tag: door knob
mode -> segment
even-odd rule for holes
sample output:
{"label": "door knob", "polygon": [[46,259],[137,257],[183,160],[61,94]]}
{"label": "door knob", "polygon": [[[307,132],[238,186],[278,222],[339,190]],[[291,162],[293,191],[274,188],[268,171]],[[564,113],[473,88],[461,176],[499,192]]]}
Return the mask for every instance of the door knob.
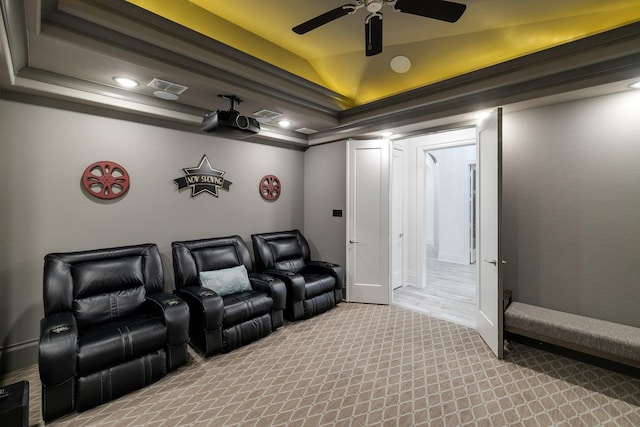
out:
{"label": "door knob", "polygon": [[360,243],[359,242],[351,240],[349,240],[349,243],[354,244]]}
{"label": "door knob", "polygon": [[497,265],[497,263],[496,259],[489,260],[485,259],[484,261],[491,264],[495,266]]}

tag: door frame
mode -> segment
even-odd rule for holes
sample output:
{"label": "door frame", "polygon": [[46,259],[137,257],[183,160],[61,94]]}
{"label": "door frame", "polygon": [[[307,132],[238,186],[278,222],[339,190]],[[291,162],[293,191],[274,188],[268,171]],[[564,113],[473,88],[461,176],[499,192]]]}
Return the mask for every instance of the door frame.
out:
{"label": "door frame", "polygon": [[477,198],[478,194],[477,187],[477,161],[473,162],[469,162],[468,165],[469,178],[467,187],[469,198],[468,202],[467,223],[469,231],[468,233],[469,263],[472,264],[476,264],[477,260],[477,240],[478,236],[477,231]]}
{"label": "door frame", "polygon": [[[392,192],[390,200],[390,232],[393,232],[393,225],[396,213],[392,202],[394,197],[394,180],[396,176],[394,167],[393,156],[394,151],[396,150],[402,153],[401,188],[401,204],[402,238],[402,264],[401,268],[402,282],[401,286],[407,283],[407,268],[408,262],[407,258],[408,250],[408,239],[406,238],[408,230],[408,165],[407,160],[408,148],[406,144],[398,141],[393,141],[391,145],[390,169],[390,189]],[[390,257],[392,261],[394,256],[395,245],[393,245],[393,236],[391,236]],[[390,268],[391,282],[391,290],[395,289],[393,281],[393,261]]]}

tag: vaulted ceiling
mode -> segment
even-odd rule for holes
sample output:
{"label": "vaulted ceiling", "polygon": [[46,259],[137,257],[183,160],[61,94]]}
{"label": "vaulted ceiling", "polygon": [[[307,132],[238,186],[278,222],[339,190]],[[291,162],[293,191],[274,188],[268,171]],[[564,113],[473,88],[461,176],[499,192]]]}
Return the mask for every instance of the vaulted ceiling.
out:
{"label": "vaulted ceiling", "polygon": [[[218,94],[235,94],[244,100],[238,110],[247,115],[266,109],[294,122],[291,130],[283,130],[266,120],[259,138],[304,146],[352,136],[370,135],[387,128],[409,132],[417,126],[437,126],[451,121],[466,122],[471,111],[503,105],[535,105],[626,89],[626,82],[640,76],[640,2],[636,0],[542,0],[535,2],[507,0],[457,0],[467,7],[459,21],[452,23],[394,11],[391,5],[383,6],[383,53],[365,57],[364,29],[365,7],[300,36],[290,28],[342,4],[344,0],[215,1],[211,0],[1,0],[3,16],[0,49],[0,94],[6,98],[53,99],[90,109],[94,108],[196,130],[204,112],[229,106]],[[174,101],[154,97],[155,89],[147,85],[155,78],[189,87]],[[113,76],[128,76],[141,83],[137,88],[123,89],[114,84]],[[390,67],[394,57],[406,57],[412,66],[401,74]]]}

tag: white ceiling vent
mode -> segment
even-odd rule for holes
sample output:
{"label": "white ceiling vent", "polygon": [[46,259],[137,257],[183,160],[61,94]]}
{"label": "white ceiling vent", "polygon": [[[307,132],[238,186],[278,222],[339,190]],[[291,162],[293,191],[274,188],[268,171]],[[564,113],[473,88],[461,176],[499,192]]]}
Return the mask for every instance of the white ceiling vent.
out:
{"label": "white ceiling vent", "polygon": [[319,131],[312,129],[304,127],[303,128],[295,129],[295,131],[301,133],[309,135],[315,133]]}
{"label": "white ceiling vent", "polygon": [[283,115],[280,113],[273,111],[265,109],[263,109],[253,113],[254,116],[264,120],[265,121],[270,121]]}
{"label": "white ceiling vent", "polygon": [[148,85],[148,86],[162,91],[171,93],[177,95],[179,95],[186,91],[189,88],[186,86],[170,82],[156,78],[154,78]]}

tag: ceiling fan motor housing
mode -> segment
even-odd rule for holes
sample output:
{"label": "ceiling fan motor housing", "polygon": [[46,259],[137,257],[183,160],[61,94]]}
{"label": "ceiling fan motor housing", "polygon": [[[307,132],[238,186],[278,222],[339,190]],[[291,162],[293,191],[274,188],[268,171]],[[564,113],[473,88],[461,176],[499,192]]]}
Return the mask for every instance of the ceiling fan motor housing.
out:
{"label": "ceiling fan motor housing", "polygon": [[367,11],[371,13],[375,13],[381,10],[384,4],[384,0],[367,0],[366,3],[366,7]]}

